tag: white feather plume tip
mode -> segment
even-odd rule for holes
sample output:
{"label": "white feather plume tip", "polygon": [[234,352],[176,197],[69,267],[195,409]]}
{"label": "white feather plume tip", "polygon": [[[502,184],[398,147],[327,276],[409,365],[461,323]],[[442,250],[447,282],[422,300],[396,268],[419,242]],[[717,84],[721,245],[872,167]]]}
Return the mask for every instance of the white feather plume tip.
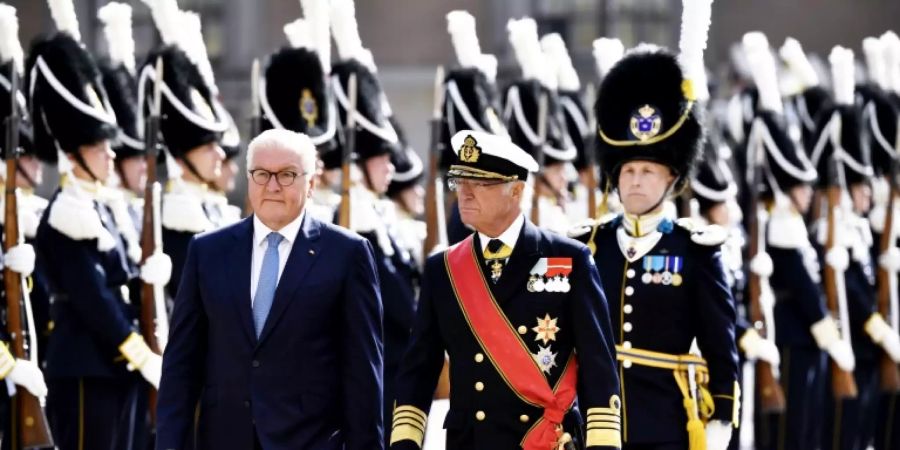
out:
{"label": "white feather plume tip", "polygon": [[679,47],[679,60],[685,73],[685,78],[691,80],[694,87],[695,94],[698,100],[704,101],[709,98],[706,75],[706,67],[704,61],[704,52],[707,47],[708,34],[711,23],[712,4],[713,0],[683,0],[683,8]]}
{"label": "white feather plume tip", "polygon": [[18,36],[19,26],[15,8],[9,5],[4,4],[0,4],[0,63],[4,64],[11,60],[17,72],[21,75],[23,72],[23,62],[24,54]]}
{"label": "white feather plume tip", "polygon": [[142,0],[150,8],[152,17],[163,44],[168,45],[179,45],[180,40],[179,9],[176,0]]}
{"label": "white feather plume tip", "polygon": [[863,40],[863,50],[865,55],[867,68],[870,82],[884,89],[889,89],[887,73],[887,69],[884,58],[884,45],[880,39],[873,37],[868,37]]}
{"label": "white feather plume tip", "polygon": [[481,51],[476,29],[475,17],[466,11],[460,10],[450,11],[446,16],[448,31],[458,61],[461,67],[466,68],[478,67]]}
{"label": "white feather plume tip", "polygon": [[780,114],[784,111],[780,93],[775,63],[766,36],[760,32],[749,32],[742,37],[743,49],[750,68],[752,77],[759,93],[760,109],[767,110]]}
{"label": "white feather plume tip", "polygon": [[782,46],[779,51],[780,56],[787,65],[789,69],[805,89],[818,86],[820,82],[817,73],[808,59],[799,41],[789,36]]}
{"label": "white feather plume tip", "polygon": [[180,11],[180,28],[182,32],[180,46],[185,52],[189,58],[197,67],[200,73],[213,95],[218,93],[216,82],[203,37],[201,19],[199,14],[189,11]]}
{"label": "white feather plume tip", "polygon": [[354,0],[330,0],[330,13],[331,31],[340,59],[360,59],[360,54],[364,51],[358,29],[358,24],[355,15],[355,7]]}
{"label": "white feather plume tip", "polygon": [[80,42],[81,38],[77,17],[75,12],[74,5],[72,0],[48,0],[48,4],[50,9],[51,15],[57,28],[61,32],[65,32],[72,36],[75,40]]}
{"label": "white feather plume tip", "polygon": [[498,65],[498,60],[493,54],[481,54],[478,58],[477,67],[485,76],[492,85],[496,80]]}
{"label": "white feather plume tip", "polygon": [[835,102],[842,105],[851,105],[854,103],[855,83],[855,70],[854,55],[852,50],[839,46],[835,46],[832,50],[829,56],[829,60],[831,67],[833,85]]}
{"label": "white feather plume tip", "polygon": [[624,47],[621,41],[616,38],[604,38],[595,39],[592,44],[593,50],[593,54],[598,74],[601,79],[604,78],[609,71],[624,55]]}
{"label": "white feather plume tip", "polygon": [[580,81],[577,73],[574,68],[565,43],[561,36],[557,33],[549,33],[541,38],[540,42],[544,53],[555,61],[556,73],[559,88],[563,90],[572,91],[576,91],[580,89]]}
{"label": "white feather plume tip", "polygon": [[330,22],[329,18],[330,10],[329,0],[301,0],[304,17],[307,22],[313,46],[326,73],[329,73],[331,68],[331,49]]}
{"label": "white feather plume tip", "polygon": [[537,25],[533,18],[527,18],[520,19],[510,19],[507,25],[507,29],[509,36],[509,41],[513,49],[522,72],[522,77],[526,79],[536,79],[549,88],[555,88],[556,84],[555,79],[551,74],[555,74],[548,65],[540,45],[537,32]]}
{"label": "white feather plume tip", "polygon": [[133,75],[135,71],[135,62],[134,51],[135,45],[132,32],[132,8],[128,4],[116,2],[110,2],[98,10],[98,18],[104,25],[104,33],[107,43],[110,61],[114,64],[123,64]]}
{"label": "white feather plume tip", "polygon": [[892,91],[900,95],[900,38],[892,31],[888,31],[881,36],[881,40],[884,47],[884,59],[886,67],[887,79]]}
{"label": "white feather plume tip", "polygon": [[306,20],[302,18],[299,18],[289,23],[285,24],[283,29],[289,43],[292,48],[302,48],[313,49],[313,42],[310,28]]}

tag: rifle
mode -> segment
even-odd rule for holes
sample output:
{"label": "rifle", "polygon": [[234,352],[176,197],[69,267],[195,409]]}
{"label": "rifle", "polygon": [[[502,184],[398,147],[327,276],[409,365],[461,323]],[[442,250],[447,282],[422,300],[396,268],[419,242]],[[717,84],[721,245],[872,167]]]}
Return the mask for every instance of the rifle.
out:
{"label": "rifle", "polygon": [[351,186],[351,159],[355,149],[356,131],[357,89],[357,81],[356,74],[351,74],[348,80],[348,97],[350,105],[347,111],[347,122],[345,130],[345,140],[342,150],[342,169],[341,192],[341,201],[339,206],[338,225],[348,229],[350,228],[351,205],[351,198],[350,194]]}
{"label": "rifle", "polygon": [[542,176],[540,172],[543,168],[544,164],[544,155],[543,146],[546,145],[546,140],[548,109],[548,98],[546,93],[541,92],[538,102],[538,114],[537,131],[539,144],[535,153],[535,158],[538,164],[539,172],[535,175],[531,212],[531,221],[536,226],[540,226],[540,206],[539,185],[542,180]]}
{"label": "rifle", "polygon": [[[596,219],[598,215],[596,196],[596,192],[598,184],[596,173],[596,159],[594,151],[593,139],[594,134],[590,133],[591,137],[587,139],[583,136],[578,137],[585,142],[584,149],[585,169],[583,169],[587,191],[587,202],[588,218],[592,219]],[[589,129],[592,130],[596,129],[596,120],[593,116],[593,104],[595,100],[595,86],[590,82],[586,87],[584,95],[585,99],[585,104],[588,116]]]}
{"label": "rifle", "polygon": [[[13,356],[18,359],[37,361],[37,348],[31,340],[35,337],[34,323],[28,291],[20,274],[5,267],[3,271],[4,285],[7,307],[7,328],[10,338],[9,348]],[[3,245],[4,253],[24,241],[19,232],[16,184],[17,163],[19,148],[19,126],[20,120],[17,97],[18,89],[18,74],[14,67],[11,71],[10,83],[11,113],[6,119],[6,167],[4,240]],[[41,400],[23,388],[18,388],[11,404],[11,416],[13,421],[10,438],[13,450],[54,447],[54,441],[51,434]]]}
{"label": "rifle", "polygon": [[[900,193],[897,186],[898,160],[893,158],[889,175],[890,195],[885,216],[883,232],[880,238],[879,247],[879,254],[884,255],[895,244],[897,237],[894,231],[894,210],[897,205],[897,197]],[[895,321],[890,319],[899,312],[895,310],[897,305],[892,301],[896,299],[897,285],[896,274],[889,272],[879,264],[877,273],[878,293],[878,312],[893,324]],[[881,352],[879,365],[881,391],[893,393],[900,392],[900,372],[897,365],[885,352]]]}
{"label": "rifle", "polygon": [[[832,315],[840,319],[842,339],[846,339],[849,332],[847,316],[846,293],[844,282],[843,273],[839,273],[828,264],[824,264],[824,282],[828,309]],[[836,237],[837,216],[840,206],[842,186],[839,179],[837,154],[833,154],[829,160],[828,172],[830,183],[826,190],[827,210],[827,237],[825,247],[826,253],[838,245]],[[852,372],[843,371],[832,359],[830,365],[833,393],[836,400],[856,398],[857,394],[857,387]],[[835,133],[840,133],[840,121],[833,129]],[[840,143],[840,136],[836,136],[832,142]]]}
{"label": "rifle", "polygon": [[426,235],[423,244],[423,258],[427,256],[438,247],[442,248],[447,246],[446,223],[444,216],[443,183],[439,169],[441,133],[443,122],[442,110],[444,89],[443,85],[444,71],[443,66],[438,66],[435,76],[434,93],[434,104],[433,115],[430,121],[431,134],[429,164],[426,182],[425,207]]}
{"label": "rifle", "polygon": [[[163,60],[158,58],[155,66],[156,74],[150,115],[145,124],[145,144],[147,172],[147,181],[144,191],[144,201],[141,236],[142,264],[151,256],[162,251],[160,209],[161,185],[157,176],[158,143],[157,139],[159,131],[161,100],[161,88],[163,77]],[[141,308],[140,327],[142,336],[152,351],[162,355],[168,333],[167,313],[165,307],[164,286],[141,282]],[[149,396],[149,406],[151,422],[155,424],[155,416],[157,396],[156,390],[151,388]]]}
{"label": "rifle", "polygon": [[[250,133],[248,143],[254,138],[259,135],[261,128],[260,95],[259,89],[260,83],[260,67],[258,58],[253,59],[251,71],[251,104]],[[248,195],[245,201],[244,211],[246,216],[252,214],[252,206]]]}
{"label": "rifle", "polygon": [[[747,150],[753,152],[751,158],[752,165],[748,174],[749,201],[748,234],[749,239],[748,254],[748,260],[753,260],[764,248],[764,244],[767,214],[759,198],[760,169],[764,159],[764,143],[758,141],[759,145]],[[755,364],[755,385],[760,397],[760,407],[763,412],[769,414],[779,414],[784,413],[786,407],[784,394],[776,376],[774,369],[769,362],[758,359]],[[774,324],[771,309],[765,309],[761,302],[762,286],[762,281],[758,275],[749,270],[748,288],[749,302],[749,318],[755,330],[764,339],[768,338],[767,328],[773,328]]]}

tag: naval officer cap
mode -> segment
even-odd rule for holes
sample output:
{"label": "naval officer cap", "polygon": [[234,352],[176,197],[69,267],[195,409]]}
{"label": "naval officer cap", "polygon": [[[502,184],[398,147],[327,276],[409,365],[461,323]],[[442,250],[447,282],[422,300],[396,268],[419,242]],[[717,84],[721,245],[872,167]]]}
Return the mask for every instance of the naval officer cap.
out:
{"label": "naval officer cap", "polygon": [[454,134],[450,141],[456,157],[448,172],[448,178],[463,178],[510,181],[526,180],[529,172],[537,172],[539,168],[537,163],[531,155],[512,142],[509,137],[471,130],[461,130]]}

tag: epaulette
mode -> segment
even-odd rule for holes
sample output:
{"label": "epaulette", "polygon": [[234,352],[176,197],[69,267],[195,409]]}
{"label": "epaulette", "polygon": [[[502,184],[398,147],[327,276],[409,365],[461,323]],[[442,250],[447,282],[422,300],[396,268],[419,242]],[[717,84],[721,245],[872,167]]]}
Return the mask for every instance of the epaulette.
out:
{"label": "epaulette", "polygon": [[691,236],[691,240],[695,243],[706,246],[718,246],[723,244],[728,238],[728,233],[726,229],[716,224],[702,224],[690,218],[679,218],[674,222],[680,227],[690,232]]}
{"label": "epaulette", "polygon": [[589,233],[591,233],[594,229],[600,225],[599,220],[591,219],[584,219],[574,224],[567,230],[566,235],[571,238],[576,239],[583,237]]}
{"label": "epaulette", "polygon": [[91,199],[80,197],[63,189],[51,204],[48,219],[48,223],[51,227],[67,237],[75,241],[97,239],[97,247],[102,253],[111,250],[115,245],[115,240],[109,231],[104,227]]}
{"label": "epaulette", "polygon": [[617,214],[609,213],[598,219],[586,219],[577,223],[569,229],[566,234],[569,238],[580,239],[587,236],[586,245],[590,250],[592,255],[596,253],[596,246],[594,239],[598,230],[609,226],[613,226],[617,223],[615,219],[619,217]]}

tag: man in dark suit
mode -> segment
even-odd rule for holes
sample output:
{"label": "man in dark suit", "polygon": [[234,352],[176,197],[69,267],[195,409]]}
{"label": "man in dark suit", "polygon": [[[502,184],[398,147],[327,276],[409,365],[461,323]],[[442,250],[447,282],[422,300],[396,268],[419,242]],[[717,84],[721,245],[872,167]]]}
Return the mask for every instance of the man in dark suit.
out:
{"label": "man in dark suit", "polygon": [[164,355],[163,372],[158,408],[158,449],[188,449],[198,401],[197,449],[382,449],[382,310],[371,245],[363,238],[310,217],[303,208],[314,187],[315,148],[307,136],[286,130],[267,130],[251,142],[248,152],[249,196],[255,215],[236,224],[192,239],[172,317],[170,339]]}
{"label": "man in dark suit", "polygon": [[445,421],[448,449],[549,449],[571,443],[597,449],[620,448],[620,396],[608,307],[588,248],[570,239],[539,229],[525,219],[520,206],[528,173],[538,170],[536,160],[505,137],[464,129],[451,138],[458,157],[448,172],[451,188],[457,191],[462,219],[478,231],[445,251],[428,258],[410,346],[401,362],[396,387],[397,395],[391,434],[391,449],[421,449],[429,409],[446,351],[450,360],[450,410]]}

